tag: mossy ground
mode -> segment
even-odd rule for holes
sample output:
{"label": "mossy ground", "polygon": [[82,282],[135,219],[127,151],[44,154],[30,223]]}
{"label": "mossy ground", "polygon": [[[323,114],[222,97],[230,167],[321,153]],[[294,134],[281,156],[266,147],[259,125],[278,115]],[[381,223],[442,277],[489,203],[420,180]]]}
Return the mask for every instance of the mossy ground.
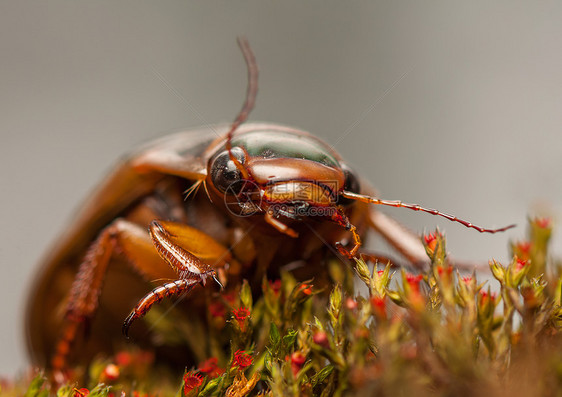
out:
{"label": "mossy ground", "polygon": [[[451,267],[445,254],[445,238],[438,232],[423,237],[432,266],[425,273],[416,274],[358,261],[353,269],[334,261],[328,268],[333,284],[330,288],[316,286],[313,280],[298,282],[287,272],[277,281],[264,280],[260,297],[254,303],[248,283],[240,284],[237,294],[222,297],[209,307],[210,332],[202,337],[194,324],[184,319],[174,319],[174,326],[161,321],[155,328],[165,338],[188,338],[191,346],[200,345],[200,364],[186,370],[182,378],[169,376],[153,362],[151,353],[127,349],[112,357],[98,358],[86,369],[90,384],[70,383],[55,390],[40,371],[34,371],[15,381],[3,381],[1,394],[35,396],[54,394],[61,396],[190,396],[301,395],[460,396],[501,395],[510,396],[562,396],[562,305],[561,266],[549,258],[548,248],[551,226],[549,219],[531,219],[527,239],[511,244],[512,261],[507,265],[491,261],[492,281],[482,282],[487,277],[475,274],[463,275]],[[490,288],[496,282],[499,288]]]}

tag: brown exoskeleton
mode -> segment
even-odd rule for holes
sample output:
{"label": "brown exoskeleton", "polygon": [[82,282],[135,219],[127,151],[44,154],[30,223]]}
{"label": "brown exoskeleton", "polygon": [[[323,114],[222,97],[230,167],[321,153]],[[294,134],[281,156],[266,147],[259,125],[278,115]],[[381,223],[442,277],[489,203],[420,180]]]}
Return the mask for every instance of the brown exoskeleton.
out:
{"label": "brown exoskeleton", "polygon": [[[122,337],[119,324],[126,318],[123,329],[126,333],[134,320],[144,315],[152,305],[165,297],[176,296],[204,283],[209,276],[228,287],[246,279],[258,284],[265,275],[275,276],[284,265],[299,261],[307,263],[294,271],[300,279],[322,273],[322,265],[329,258],[339,254],[349,259],[361,254],[361,239],[369,229],[375,230],[413,265],[423,264],[427,258],[419,239],[369,204],[376,204],[407,208],[441,216],[482,232],[494,233],[511,228],[486,229],[438,211],[396,201],[386,201],[374,197],[373,189],[357,177],[344,160],[328,145],[306,132],[281,125],[244,123],[254,104],[257,88],[257,66],[247,42],[242,40],[240,44],[248,65],[249,81],[246,102],[232,125],[212,126],[167,136],[140,149],[117,167],[88,199],[74,222],[45,259],[29,300],[27,315],[28,346],[34,361],[47,366],[61,375],[71,362],[88,360],[99,351],[112,351],[115,342]],[[147,290],[147,282],[162,279],[176,280],[160,286],[138,301]],[[189,294],[191,310],[205,305],[198,292]],[[84,326],[89,328],[89,336],[76,347]],[[151,343],[136,336],[137,343]]]}

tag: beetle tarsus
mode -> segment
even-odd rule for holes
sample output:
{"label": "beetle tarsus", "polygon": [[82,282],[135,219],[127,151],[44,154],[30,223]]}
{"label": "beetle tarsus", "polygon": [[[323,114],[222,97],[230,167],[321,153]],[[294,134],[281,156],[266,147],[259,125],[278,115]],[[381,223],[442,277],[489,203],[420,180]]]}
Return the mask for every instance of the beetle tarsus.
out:
{"label": "beetle tarsus", "polygon": [[122,327],[122,332],[126,339],[130,339],[128,332],[131,325],[135,318],[136,313],[134,312],[136,311],[132,311],[127,317],[124,321]]}
{"label": "beetle tarsus", "polygon": [[219,285],[221,290],[224,290],[224,286],[223,285],[218,278],[216,272],[214,272],[212,276],[213,280]]}
{"label": "beetle tarsus", "polygon": [[184,279],[176,280],[170,283],[167,283],[154,289],[139,301],[136,307],[131,312],[124,321],[122,328],[123,335],[128,338],[128,331],[133,321],[144,316],[151,308],[155,304],[161,302],[163,298],[167,297],[168,298],[181,295],[182,293],[190,291],[196,283],[204,281],[202,278],[197,278],[193,279]]}
{"label": "beetle tarsus", "polygon": [[354,257],[350,252],[350,251],[345,248],[341,243],[337,242],[335,245],[339,253],[343,256],[348,259],[352,259]]}

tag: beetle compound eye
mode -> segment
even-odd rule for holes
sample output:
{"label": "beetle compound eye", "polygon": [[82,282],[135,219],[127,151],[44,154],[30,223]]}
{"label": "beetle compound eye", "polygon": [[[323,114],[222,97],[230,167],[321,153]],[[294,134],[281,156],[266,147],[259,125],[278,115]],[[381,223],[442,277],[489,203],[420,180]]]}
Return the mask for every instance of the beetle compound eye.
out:
{"label": "beetle compound eye", "polygon": [[[354,171],[346,165],[342,163],[341,167],[344,172],[345,178],[344,186],[343,190],[354,193],[360,193],[360,186],[359,181]],[[339,194],[338,200],[338,204],[346,206],[354,202],[355,200],[345,198]]]}
{"label": "beetle compound eye", "polygon": [[[215,158],[211,167],[211,179],[214,186],[223,193],[231,193],[238,194],[244,185],[241,171],[237,168],[235,163],[230,158],[228,151],[224,151]],[[245,155],[243,150],[239,147],[234,147],[231,151],[235,158],[243,165],[245,161]]]}

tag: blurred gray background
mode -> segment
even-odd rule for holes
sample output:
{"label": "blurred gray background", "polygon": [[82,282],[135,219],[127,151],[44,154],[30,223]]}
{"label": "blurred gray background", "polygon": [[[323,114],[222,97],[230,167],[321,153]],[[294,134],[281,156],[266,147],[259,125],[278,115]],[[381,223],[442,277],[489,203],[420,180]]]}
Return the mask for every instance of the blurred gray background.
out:
{"label": "blurred gray background", "polygon": [[[22,334],[22,314],[29,284],[42,256],[72,218],[73,211],[119,157],[134,146],[174,130],[233,119],[243,101],[246,84],[246,69],[235,41],[236,35],[248,36],[261,68],[257,105],[250,119],[283,123],[311,131],[330,143],[378,188],[382,197],[424,204],[490,227],[516,222],[520,227],[500,235],[483,235],[432,216],[391,208],[385,211],[416,231],[432,230],[438,224],[448,235],[448,248],[456,257],[485,263],[492,257],[506,261],[508,240],[524,237],[527,214],[546,213],[557,219],[562,212],[561,156],[562,100],[562,2],[493,1],[427,1],[379,2],[371,1],[195,2],[173,1],[84,2],[52,1],[0,2],[0,172],[2,184],[0,244],[0,305],[1,309],[0,374],[12,375],[26,366]],[[554,250],[562,254],[560,233],[554,236]]]}

